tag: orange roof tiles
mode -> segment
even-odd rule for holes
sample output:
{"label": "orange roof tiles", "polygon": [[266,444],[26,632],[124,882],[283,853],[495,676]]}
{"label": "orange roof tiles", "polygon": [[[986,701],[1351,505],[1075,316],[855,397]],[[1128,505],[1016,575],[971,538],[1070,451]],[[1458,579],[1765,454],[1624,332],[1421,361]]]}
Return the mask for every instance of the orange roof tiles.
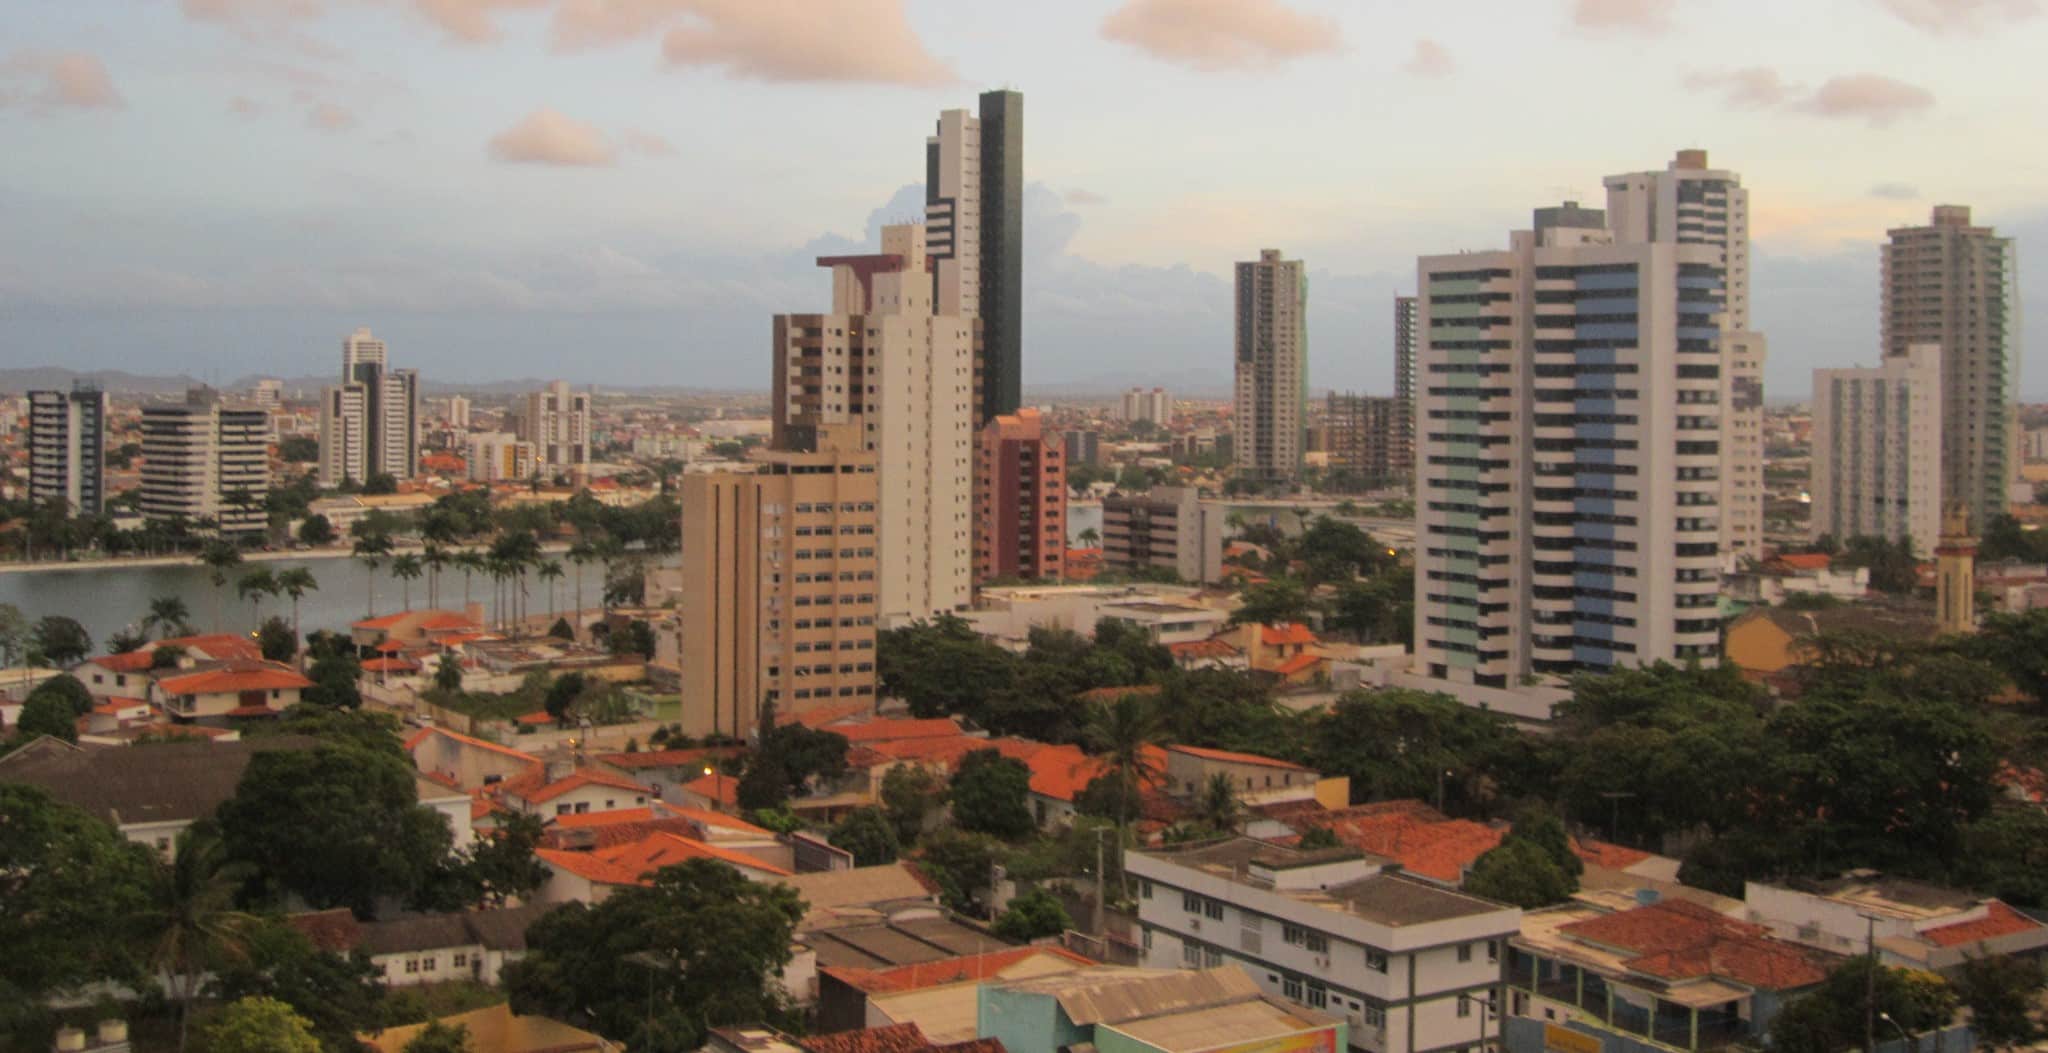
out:
{"label": "orange roof tiles", "polygon": [[850,744],[868,744],[916,739],[930,739],[951,737],[962,734],[958,723],[950,718],[931,718],[927,719],[881,719],[855,724],[831,724],[817,727],[821,730],[838,734],[846,738]]}
{"label": "orange roof tiles", "polygon": [[362,662],[360,668],[366,672],[415,672],[422,668],[420,663],[411,659],[394,657],[381,657]]}
{"label": "orange roof tiles", "polygon": [[1562,925],[1558,931],[1571,938],[1637,955],[1626,963],[1632,970],[1667,980],[1683,980],[1714,976],[1766,990],[1796,989],[1819,983],[1828,975],[1824,954],[1770,937],[1766,928],[1730,919],[1704,906],[1683,900],[1664,900],[1659,903]]}
{"label": "orange roof tiles", "polygon": [[284,665],[265,661],[236,659],[224,662],[215,668],[194,670],[180,675],[166,676],[158,681],[159,688],[168,695],[189,695],[235,693],[247,691],[293,690],[310,686],[312,682]]}
{"label": "orange roof tiles", "polygon": [[1396,801],[1300,817],[1301,824],[1326,827],[1344,843],[1365,852],[1391,859],[1412,873],[1445,884],[1459,884],[1466,869],[1503,840],[1507,830],[1465,820],[1450,820],[1418,801]]}
{"label": "orange roof tiles", "polygon": [[1614,870],[1623,870],[1651,858],[1651,853],[1610,843],[1572,837],[1570,844],[1572,852],[1586,864]]}
{"label": "orange roof tiles", "polygon": [[728,806],[737,806],[737,777],[715,773],[702,776],[683,785],[682,789],[701,797]]}
{"label": "orange roof tiles", "polygon": [[1254,754],[1184,745],[1166,746],[1166,751],[1180,753],[1207,760],[1231,763],[1248,764],[1307,773],[1311,770],[1298,764]]}
{"label": "orange roof tiles", "polygon": [[1262,626],[1260,630],[1261,642],[1267,646],[1298,645],[1309,645],[1319,642],[1315,634],[1304,625],[1298,622],[1275,626]]}
{"label": "orange roof tiles", "polygon": [[1273,671],[1283,676],[1292,676],[1303,672],[1316,666],[1324,661],[1322,657],[1304,652],[1296,655],[1278,664]]}
{"label": "orange roof tiles", "polygon": [[1824,570],[1831,568],[1832,558],[1824,553],[1794,553],[1777,556],[1773,561],[1793,570]]}
{"label": "orange roof tiles", "polygon": [[545,862],[595,882],[607,884],[644,884],[654,871],[697,858],[715,859],[736,866],[778,876],[790,876],[790,871],[745,854],[716,846],[671,832],[652,833],[643,839],[589,852],[536,848],[536,854]]}
{"label": "orange roof tiles", "polygon": [[1980,918],[1922,930],[1920,936],[1940,947],[1952,947],[2041,928],[2039,923],[2013,909],[2001,901],[1993,900],[1988,903],[1986,916]]}
{"label": "orange roof tiles", "polygon": [[644,795],[652,792],[646,786],[618,776],[591,769],[580,769],[565,777],[524,792],[512,791],[531,804],[541,804],[567,793],[589,786],[607,787],[634,792]]}
{"label": "orange roof tiles", "polygon": [[544,710],[519,715],[514,721],[519,724],[530,726],[541,726],[556,723],[555,717]]}
{"label": "orange roof tiles", "polygon": [[822,704],[792,711],[778,711],[776,719],[779,725],[798,724],[814,728],[855,715],[871,712],[874,707],[871,701],[852,701]]}

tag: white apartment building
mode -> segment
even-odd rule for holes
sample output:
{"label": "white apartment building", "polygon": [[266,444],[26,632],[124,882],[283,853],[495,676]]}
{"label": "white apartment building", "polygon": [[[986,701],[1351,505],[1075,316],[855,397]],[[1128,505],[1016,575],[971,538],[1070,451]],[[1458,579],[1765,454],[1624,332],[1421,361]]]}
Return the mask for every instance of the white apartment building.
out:
{"label": "white apartment building", "polygon": [[1719,247],[1665,242],[1616,243],[1601,212],[1570,203],[1537,210],[1533,230],[1514,232],[1509,250],[1423,257],[1420,267],[1415,669],[1448,690],[1509,688],[1529,676],[1717,657],[1723,366],[1720,315],[1724,273]]}
{"label": "white apartment building", "polygon": [[468,397],[458,395],[448,397],[445,418],[450,429],[465,430],[471,426],[472,402]]}
{"label": "white apartment building", "polygon": [[269,477],[269,412],[251,404],[228,404],[211,388],[192,389],[181,403],[143,406],[141,417],[142,446],[141,513],[151,519],[181,518],[191,523],[210,518],[226,534],[260,533],[268,527],[267,497]]}
{"label": "white apartment building", "polygon": [[518,425],[518,437],[532,444],[539,460],[551,469],[580,468],[588,465],[590,458],[591,415],[589,393],[571,391],[567,381],[555,381],[545,388],[526,397]]}
{"label": "white apartment building", "polygon": [[1168,392],[1159,386],[1148,390],[1141,387],[1134,387],[1123,394],[1121,401],[1121,418],[1128,423],[1149,422],[1164,428],[1171,424],[1173,417],[1173,402]]}
{"label": "white apartment building", "polygon": [[1875,368],[1822,369],[1814,371],[1810,536],[1843,539],[1868,535],[1894,541],[1910,537],[1916,555],[1930,559],[1939,538],[1943,505],[1943,362],[1939,346],[1918,343],[1901,356],[1888,356]]}
{"label": "white apartment building", "polygon": [[878,616],[886,628],[938,613],[967,609],[971,591],[973,420],[975,326],[972,318],[933,313],[923,226],[885,226],[880,255],[821,258],[833,273],[833,313],[775,317],[774,447],[781,450],[815,451],[820,428],[853,423],[878,462]]}
{"label": "white apartment building", "polygon": [[1225,841],[1130,853],[1125,868],[1138,882],[1138,910],[1144,966],[1154,968],[1241,966],[1266,992],[1349,1019],[1351,1047],[1381,1053],[1477,1050],[1498,1039],[1499,1017],[1493,1010],[1506,940],[1519,932],[1521,910],[1402,876],[1383,861],[1343,848],[1307,852],[1246,838]]}
{"label": "white apartment building", "polygon": [[470,480],[484,482],[531,480],[537,469],[537,456],[535,444],[505,432],[472,433],[468,438],[466,457],[467,475]]}
{"label": "white apartment building", "polygon": [[418,474],[419,377],[415,370],[389,370],[386,342],[374,337],[368,328],[359,328],[343,340],[342,384],[323,389],[321,400],[319,481],[326,486],[336,486],[346,479],[360,483],[381,472],[403,480]]}
{"label": "white apartment building", "polygon": [[105,496],[105,431],[109,402],[107,393],[93,385],[80,383],[69,392],[49,390],[28,392],[30,469],[29,474],[29,498],[39,505],[60,499],[73,514],[98,515],[103,511]]}
{"label": "white apartment building", "polygon": [[972,318],[979,316],[982,211],[981,196],[981,120],[967,109],[954,109],[941,112],[934,135],[927,139],[927,199],[925,209],[925,238],[933,265],[935,314]]}
{"label": "white apartment building", "polygon": [[1298,476],[1302,462],[1307,384],[1306,274],[1302,261],[1283,259],[1279,249],[1265,249],[1258,260],[1236,264],[1234,427],[1235,464],[1240,473],[1270,480],[1289,480]]}
{"label": "white apartment building", "polygon": [[1711,168],[1705,150],[1680,150],[1665,170],[1614,175],[1606,178],[1608,227],[1619,244],[1646,242],[1711,246],[1720,253],[1725,275],[1721,344],[1721,552],[1724,568],[1733,569],[1743,557],[1759,556],[1763,535],[1763,415],[1762,374],[1767,351],[1766,339],[1750,327],[1751,282],[1748,194],[1736,172]]}

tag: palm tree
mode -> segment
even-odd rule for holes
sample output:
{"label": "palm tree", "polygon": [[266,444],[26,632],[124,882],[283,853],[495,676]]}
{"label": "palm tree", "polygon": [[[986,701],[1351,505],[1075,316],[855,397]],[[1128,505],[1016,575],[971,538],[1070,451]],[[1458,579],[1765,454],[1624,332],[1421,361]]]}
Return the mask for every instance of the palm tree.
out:
{"label": "palm tree", "polygon": [[1098,752],[1103,774],[1115,780],[1118,796],[1118,822],[1120,829],[1135,811],[1145,788],[1158,782],[1163,773],[1147,751],[1161,738],[1163,726],[1158,710],[1144,697],[1136,694],[1126,694],[1099,706],[1085,732],[1090,745]]}
{"label": "palm tree", "polygon": [[548,620],[551,626],[556,619],[555,587],[554,583],[564,575],[564,569],[558,560],[546,559],[537,564],[536,573],[541,580],[548,583]]}
{"label": "palm tree", "polygon": [[303,638],[300,634],[299,601],[305,593],[318,589],[318,582],[306,567],[294,567],[281,571],[276,578],[276,583],[279,590],[290,596],[292,603],[292,613],[295,650]]}
{"label": "palm tree", "polygon": [[217,538],[208,542],[200,555],[200,561],[210,569],[210,579],[215,588],[215,612],[214,625],[216,631],[222,631],[222,601],[225,587],[229,579],[229,571],[243,562],[241,551],[232,543]]}
{"label": "palm tree", "polygon": [[464,606],[466,611],[471,602],[471,586],[473,573],[484,570],[483,555],[473,550],[465,550],[456,554],[450,561],[462,571],[464,579]]}
{"label": "palm tree", "polygon": [[258,921],[254,916],[234,909],[234,900],[246,876],[244,866],[230,861],[218,828],[209,820],[202,820],[179,835],[173,859],[156,865],[149,888],[149,904],[134,921],[150,942],[147,958],[153,972],[168,978],[169,994],[179,1005],[179,1050],[186,1049],[188,1009],[211,963],[224,956],[239,956]]}
{"label": "palm tree", "polygon": [[435,541],[429,541],[422,547],[421,560],[426,567],[428,587],[428,608],[438,608],[438,577],[442,569],[449,561],[449,554]]}
{"label": "palm tree", "polygon": [[588,542],[579,538],[567,551],[566,558],[575,566],[575,592],[574,609],[577,615],[572,620],[572,639],[582,621],[583,569],[586,564],[596,558],[595,550]]}
{"label": "palm tree", "polygon": [[1100,533],[1096,528],[1091,526],[1083,529],[1077,536],[1077,540],[1081,542],[1081,546],[1085,548],[1096,546],[1100,541]]}
{"label": "palm tree", "polygon": [[141,622],[141,627],[145,635],[153,631],[159,632],[159,639],[190,635],[190,610],[179,596],[164,596],[151,599],[149,607],[149,612]]}
{"label": "palm tree", "polygon": [[252,602],[256,624],[260,626],[262,622],[261,604],[264,597],[278,595],[279,586],[275,577],[268,567],[259,567],[243,574],[236,586],[238,594],[245,600]]}
{"label": "palm tree", "polygon": [[605,534],[593,546],[596,557],[603,569],[603,590],[601,594],[601,609],[608,613],[610,605],[610,582],[614,562],[624,555],[624,545],[615,537]]}
{"label": "palm tree", "polygon": [[367,583],[366,618],[374,617],[374,589],[376,572],[384,556],[391,552],[393,546],[389,535],[370,531],[357,538],[352,548],[352,554],[363,563],[368,572]]}
{"label": "palm tree", "polygon": [[1212,775],[1204,785],[1194,805],[1194,819],[1201,826],[1219,833],[1233,832],[1243,818],[1244,808],[1237,794],[1236,785],[1228,774],[1219,772]]}
{"label": "palm tree", "polygon": [[410,611],[410,583],[421,576],[424,569],[421,559],[412,553],[398,555],[391,563],[391,574],[402,582],[403,596],[403,610]]}

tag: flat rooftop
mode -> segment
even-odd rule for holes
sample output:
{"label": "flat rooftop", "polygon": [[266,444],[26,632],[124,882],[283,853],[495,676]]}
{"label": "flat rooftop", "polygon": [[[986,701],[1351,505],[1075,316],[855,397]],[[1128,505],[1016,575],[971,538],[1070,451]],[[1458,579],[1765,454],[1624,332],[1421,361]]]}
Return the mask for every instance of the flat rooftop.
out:
{"label": "flat rooftop", "polygon": [[1872,872],[1856,872],[1836,878],[1814,883],[1803,890],[1836,901],[1851,904],[1867,912],[1915,921],[1935,919],[1976,908],[1984,898],[1967,892],[1910,879],[1890,877]]}
{"label": "flat rooftop", "polygon": [[1186,848],[1141,853],[1184,866],[1248,887],[1392,928],[1500,913],[1514,908],[1406,876],[1397,870],[1381,871],[1319,888],[1279,888],[1260,877],[1255,867],[1274,871],[1354,861],[1363,869],[1389,865],[1391,861],[1346,847],[1304,851],[1243,837]]}
{"label": "flat rooftop", "polygon": [[1327,1026],[1333,1021],[1315,1017],[1273,999],[1260,999],[1160,1015],[1110,1026],[1139,1040],[1172,1053],[1194,1053],[1199,1050],[1280,1037]]}

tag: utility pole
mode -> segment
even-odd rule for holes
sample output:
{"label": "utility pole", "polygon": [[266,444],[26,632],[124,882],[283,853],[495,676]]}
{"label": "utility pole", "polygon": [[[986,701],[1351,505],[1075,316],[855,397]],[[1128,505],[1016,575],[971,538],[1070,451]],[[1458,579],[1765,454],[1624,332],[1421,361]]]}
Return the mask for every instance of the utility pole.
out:
{"label": "utility pole", "polygon": [[1620,799],[1633,798],[1637,794],[1627,791],[1607,791],[1599,794],[1610,802],[1610,841],[1619,845],[1618,828],[1618,811]]}
{"label": "utility pole", "polygon": [[1875,994],[1877,966],[1877,960],[1874,949],[1874,929],[1876,918],[1875,914],[1863,914],[1867,924],[1866,945],[1867,967],[1866,980],[1866,1053],[1876,1053],[1875,1027],[1876,1015]]}
{"label": "utility pole", "polygon": [[1099,828],[1095,831],[1097,843],[1095,885],[1095,899],[1093,911],[1093,934],[1100,939],[1105,937],[1104,911],[1105,887],[1105,862],[1104,837],[1108,832],[1108,828]]}

